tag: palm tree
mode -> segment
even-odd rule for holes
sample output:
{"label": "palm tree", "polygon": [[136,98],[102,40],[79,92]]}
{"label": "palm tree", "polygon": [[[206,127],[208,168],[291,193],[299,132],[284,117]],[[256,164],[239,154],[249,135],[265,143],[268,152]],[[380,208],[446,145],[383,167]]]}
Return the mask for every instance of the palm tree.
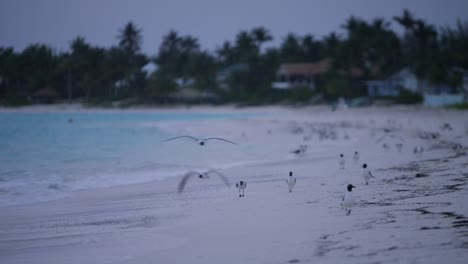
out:
{"label": "palm tree", "polygon": [[123,49],[128,53],[133,55],[137,53],[140,49],[142,41],[141,30],[136,27],[137,26],[132,23],[134,22],[128,22],[123,29],[121,29],[120,28],[118,37],[119,41],[119,46]]}
{"label": "palm tree", "polygon": [[241,31],[236,37],[236,41],[235,48],[237,57],[238,55],[239,61],[240,61],[248,63],[248,62],[258,54],[258,47],[256,44],[256,40],[246,31]]}
{"label": "palm tree", "polygon": [[280,48],[281,56],[281,61],[284,62],[298,62],[303,61],[303,53],[301,48],[300,41],[299,37],[292,33],[289,33],[285,38],[282,43]]}
{"label": "palm tree", "polygon": [[335,32],[331,32],[331,33],[323,38],[323,42],[325,50],[325,55],[328,56],[332,57],[336,56],[337,52],[338,49],[341,42],[340,38],[339,37]]}
{"label": "palm tree", "polygon": [[396,21],[401,25],[404,27],[407,32],[411,29],[412,29],[416,21],[413,17],[413,15],[406,9],[404,9],[401,17],[395,16],[392,18]]}
{"label": "palm tree", "polygon": [[225,66],[230,65],[235,62],[235,52],[234,48],[230,42],[229,41],[225,41],[222,46],[216,49],[216,53],[219,61]]}
{"label": "palm tree", "polygon": [[323,46],[321,42],[320,41],[316,41],[312,35],[305,35],[302,39],[302,49],[304,53],[304,60],[307,61],[316,61],[322,58],[323,56]]}
{"label": "palm tree", "polygon": [[251,33],[252,37],[256,43],[257,46],[260,51],[261,49],[261,45],[266,42],[273,40],[273,38],[272,36],[266,28],[262,27],[256,27],[251,30]]}

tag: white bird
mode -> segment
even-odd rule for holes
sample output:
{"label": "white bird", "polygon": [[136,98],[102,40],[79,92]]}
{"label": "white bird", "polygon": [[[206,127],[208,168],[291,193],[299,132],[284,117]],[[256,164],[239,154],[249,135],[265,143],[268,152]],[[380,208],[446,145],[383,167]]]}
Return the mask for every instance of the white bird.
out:
{"label": "white bird", "polygon": [[383,143],[382,147],[386,150],[389,150],[390,148],[390,147],[387,143]]}
{"label": "white bird", "polygon": [[341,154],[340,153],[339,164],[340,169],[344,169],[345,167],[345,161],[344,156],[345,155]]}
{"label": "white bird", "polygon": [[465,149],[464,151],[463,145],[459,144],[456,144],[453,148],[457,155],[461,155],[465,154]]}
{"label": "white bird", "polygon": [[344,139],[349,139],[350,137],[348,133],[346,131],[344,134]]}
{"label": "white bird", "polygon": [[362,175],[365,180],[366,184],[367,186],[368,184],[368,182],[370,178],[375,178],[372,173],[371,173],[369,169],[367,169],[367,164],[363,164],[362,167],[364,170],[363,169],[363,173]]}
{"label": "white bird", "polygon": [[403,147],[403,144],[401,143],[396,143],[396,146],[399,152],[401,152]]}
{"label": "white bird", "polygon": [[290,170],[289,175],[289,176],[286,180],[286,182],[289,188],[289,192],[292,192],[293,187],[296,183],[296,178],[292,177],[293,175],[293,174]]}
{"label": "white bird", "polygon": [[352,188],[356,188],[352,184],[348,184],[347,188],[347,192],[343,196],[341,205],[345,208],[346,215],[349,215],[351,212],[351,208],[356,204],[356,200],[352,192]]}
{"label": "white bird", "polygon": [[163,141],[161,141],[161,143],[181,138],[187,138],[192,139],[198,142],[199,145],[204,146],[206,141],[211,140],[217,140],[224,141],[235,145],[239,145],[238,144],[228,140],[222,138],[214,137],[207,138],[203,139],[198,139],[194,137],[190,136],[177,136],[179,137],[170,138]]}
{"label": "white bird", "polygon": [[354,162],[355,164],[359,162],[359,155],[357,151],[355,151],[353,157]]}
{"label": "white bird", "polygon": [[229,181],[226,177],[216,170],[211,169],[207,171],[202,173],[195,171],[190,171],[186,173],[180,182],[178,186],[178,192],[181,193],[185,187],[186,184],[189,178],[193,177],[191,176],[196,176],[200,179],[209,179],[211,175],[215,175],[221,178],[225,184],[229,187],[230,185]]}
{"label": "white bird", "polygon": [[247,185],[245,181],[241,181],[237,183],[236,184],[236,188],[240,189],[239,190],[239,197],[244,197],[245,195],[244,196],[244,191]]}

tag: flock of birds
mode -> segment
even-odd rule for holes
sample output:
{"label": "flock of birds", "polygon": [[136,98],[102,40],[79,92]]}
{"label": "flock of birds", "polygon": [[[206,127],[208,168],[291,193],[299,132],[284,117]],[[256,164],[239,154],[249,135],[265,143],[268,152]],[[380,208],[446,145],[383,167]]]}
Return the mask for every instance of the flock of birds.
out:
{"label": "flock of birds", "polygon": [[[230,183],[227,177],[218,171],[211,169],[204,172],[192,171],[187,172],[182,178],[178,186],[178,192],[182,193],[189,179],[195,177],[202,179],[208,179],[215,176],[221,179],[226,186],[230,187]],[[395,146],[399,153],[404,148],[405,139],[399,135],[393,134],[391,129],[384,130],[385,134],[376,140],[376,143],[382,143],[383,149],[388,150],[391,148],[387,140],[396,140]],[[357,187],[349,183],[342,198],[341,205],[345,210],[346,215],[350,215],[352,207],[356,204],[356,199],[352,191]],[[204,146],[208,140],[216,140],[235,145],[239,145],[232,141],[223,138],[213,137],[201,139],[190,136],[177,136],[160,142],[165,142],[183,138],[187,138],[197,142],[200,146]],[[317,134],[320,140],[329,139],[335,140],[338,136],[337,132],[329,126],[325,126],[314,130]],[[367,186],[371,178],[376,178],[369,169],[367,164],[365,163],[360,166],[362,171],[362,176]],[[440,132],[419,132],[419,139],[438,139],[440,136]],[[235,184],[239,193],[239,197],[244,197],[247,184],[246,180],[241,180]],[[296,183],[296,178],[293,177],[293,173],[291,170],[286,180],[289,192],[291,192]],[[307,144],[301,144],[297,149],[290,152],[297,155],[304,155],[308,148]],[[338,161],[339,170],[344,170],[346,161],[343,153],[340,153]],[[413,154],[422,154],[425,149],[421,146],[414,146]],[[464,149],[461,144],[457,144],[452,147],[458,153],[464,153]],[[443,131],[449,131],[453,129],[450,124],[445,123],[439,128]],[[358,165],[360,159],[358,151],[353,152],[353,162]],[[302,127],[296,127],[292,131],[295,135],[304,131]],[[349,139],[349,135],[345,131],[343,139]],[[305,136],[304,141],[310,140],[311,136]],[[396,121],[387,121],[392,125]],[[376,136],[374,131],[371,136]],[[268,130],[268,134],[271,134],[271,130]]]}

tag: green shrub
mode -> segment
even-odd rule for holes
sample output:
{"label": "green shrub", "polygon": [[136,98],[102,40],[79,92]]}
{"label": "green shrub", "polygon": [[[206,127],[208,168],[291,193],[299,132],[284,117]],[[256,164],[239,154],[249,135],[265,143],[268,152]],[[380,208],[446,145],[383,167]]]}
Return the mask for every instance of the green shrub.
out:
{"label": "green shrub", "polygon": [[6,105],[11,106],[21,106],[30,105],[30,101],[25,97],[16,95],[10,95],[5,98],[5,101]]}
{"label": "green shrub", "polygon": [[423,102],[423,96],[420,94],[404,89],[403,88],[400,92],[399,96],[396,98],[396,102],[400,104],[418,104]]}
{"label": "green shrub", "polygon": [[449,105],[448,108],[450,108],[460,110],[468,110],[468,103],[459,103],[457,104]]}

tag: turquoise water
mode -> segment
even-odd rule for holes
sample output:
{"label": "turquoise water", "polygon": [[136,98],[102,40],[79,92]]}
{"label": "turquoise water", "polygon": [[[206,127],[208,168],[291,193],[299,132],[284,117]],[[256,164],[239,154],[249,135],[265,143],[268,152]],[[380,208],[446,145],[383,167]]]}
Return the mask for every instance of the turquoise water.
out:
{"label": "turquoise water", "polygon": [[[226,163],[233,159],[239,151],[225,145],[202,152],[195,142],[173,141],[165,143],[159,142],[175,135],[162,131],[158,127],[158,123],[176,120],[194,120],[244,118],[248,114],[162,113],[136,112],[61,112],[48,113],[5,112],[0,114],[0,205],[19,204],[47,200],[67,196],[71,191],[88,188],[111,186],[156,180],[173,175],[179,175],[186,170]],[[234,153],[229,159],[219,154],[224,152]],[[73,122],[68,121],[72,118]]]}

